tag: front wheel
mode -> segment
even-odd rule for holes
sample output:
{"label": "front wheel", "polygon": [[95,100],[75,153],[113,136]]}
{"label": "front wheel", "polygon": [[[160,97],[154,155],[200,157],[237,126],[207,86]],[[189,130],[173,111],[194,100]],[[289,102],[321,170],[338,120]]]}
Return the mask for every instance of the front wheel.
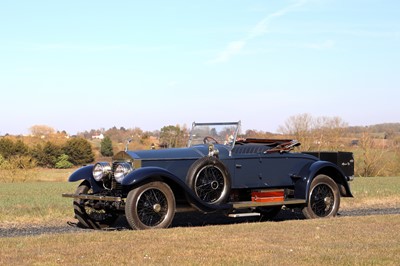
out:
{"label": "front wheel", "polygon": [[156,181],[158,182],[151,182],[130,191],[126,200],[125,212],[127,220],[132,229],[136,229],[140,230],[147,229],[167,228],[171,223],[175,214],[175,198],[171,189],[166,183]]}
{"label": "front wheel", "polygon": [[311,184],[307,204],[302,211],[306,218],[310,219],[315,218],[333,217],[336,216],[339,209],[340,201],[340,195],[339,191],[338,186],[329,176],[323,175],[319,175],[314,178]]}

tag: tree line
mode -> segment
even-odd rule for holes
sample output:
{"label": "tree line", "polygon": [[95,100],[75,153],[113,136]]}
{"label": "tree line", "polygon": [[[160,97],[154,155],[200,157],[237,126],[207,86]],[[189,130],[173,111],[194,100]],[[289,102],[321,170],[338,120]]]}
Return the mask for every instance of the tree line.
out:
{"label": "tree line", "polygon": [[307,113],[289,117],[279,129],[280,133],[296,139],[301,142],[300,151],[321,151],[325,150],[332,151],[349,151],[353,152],[355,159],[355,172],[357,176],[400,176],[400,123],[389,123],[363,127],[349,127],[348,124],[339,117],[314,117]]}
{"label": "tree line", "polygon": [[39,143],[31,147],[29,146],[19,139],[15,141],[12,138],[4,137],[0,139],[0,169],[28,169],[36,167],[55,168],[68,168],[93,162],[94,160],[94,154],[90,143],[86,140],[82,138],[73,138],[66,141],[62,146],[50,141]]}
{"label": "tree line", "polygon": [[[0,169],[24,169],[36,167],[55,168],[68,168],[91,163],[96,160],[108,160],[116,152],[124,149],[130,139],[129,150],[170,148],[187,146],[190,130],[186,125],[169,125],[152,132],[144,131],[137,127],[130,129],[113,127],[107,130],[101,129],[82,132],[73,137],[69,137],[65,131],[57,132],[50,127],[41,125],[31,127],[31,137],[20,137],[10,136],[0,137]],[[299,114],[288,118],[278,129],[278,134],[264,131],[251,129],[241,132],[240,137],[245,138],[285,138],[296,139],[302,144],[296,151],[350,151],[354,153],[356,166],[356,175],[363,176],[377,176],[400,175],[400,124],[383,124],[365,127],[351,127],[339,117],[315,117],[308,114]],[[99,140],[92,137],[103,133],[105,139]]]}

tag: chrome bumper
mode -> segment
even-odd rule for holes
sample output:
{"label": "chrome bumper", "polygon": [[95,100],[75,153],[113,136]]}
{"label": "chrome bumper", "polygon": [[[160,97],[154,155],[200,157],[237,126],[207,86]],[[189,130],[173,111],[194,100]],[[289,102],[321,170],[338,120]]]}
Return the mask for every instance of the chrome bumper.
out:
{"label": "chrome bumper", "polygon": [[124,200],[120,197],[106,196],[102,196],[83,194],[73,194],[63,193],[62,196],[63,197],[78,199],[90,200],[107,201],[117,202],[121,202]]}

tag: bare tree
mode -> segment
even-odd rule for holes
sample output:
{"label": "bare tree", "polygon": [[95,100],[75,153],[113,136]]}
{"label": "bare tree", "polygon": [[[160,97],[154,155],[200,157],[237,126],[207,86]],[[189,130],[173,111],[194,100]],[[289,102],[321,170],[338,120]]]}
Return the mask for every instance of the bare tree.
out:
{"label": "bare tree", "polygon": [[359,167],[358,171],[361,176],[369,177],[374,176],[379,176],[383,174],[388,165],[389,160],[386,160],[384,156],[386,151],[384,147],[378,147],[375,143],[374,139],[370,135],[368,132],[364,132],[361,137],[359,143],[359,147],[362,153],[362,157],[359,163],[360,167]]}
{"label": "bare tree", "polygon": [[48,136],[55,133],[55,129],[49,126],[45,125],[33,125],[29,130],[33,136],[40,136],[38,137],[44,136]]}
{"label": "bare tree", "polygon": [[315,118],[307,113],[289,117],[285,122],[284,126],[279,127],[279,132],[292,137],[301,142],[301,150],[321,150],[323,149],[336,150],[342,145],[341,140],[344,134],[347,123],[343,121],[340,117],[328,117],[324,116]]}
{"label": "bare tree", "polygon": [[324,149],[337,150],[342,144],[341,140],[344,136],[345,130],[348,125],[347,123],[343,121],[340,117],[329,117],[323,116],[325,117],[319,117],[315,119],[314,125],[315,127],[313,131],[315,140],[318,145],[318,150]]}
{"label": "bare tree", "polygon": [[309,114],[306,113],[298,115],[292,116],[286,120],[284,125],[278,128],[278,132],[291,136],[297,140],[301,142],[302,146],[300,147],[304,150],[309,150],[312,144],[312,131],[314,127],[313,117]]}

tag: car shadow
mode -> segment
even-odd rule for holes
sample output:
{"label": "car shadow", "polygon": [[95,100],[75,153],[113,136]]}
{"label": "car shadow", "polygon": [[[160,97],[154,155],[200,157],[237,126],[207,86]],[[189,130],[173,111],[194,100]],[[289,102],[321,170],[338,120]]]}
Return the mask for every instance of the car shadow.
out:
{"label": "car shadow", "polygon": [[204,214],[199,212],[177,213],[171,227],[186,227],[199,226],[218,225],[237,224],[246,223],[263,222],[267,221],[274,222],[278,222],[290,220],[294,220],[305,219],[301,212],[294,212],[287,210],[281,210],[281,212],[272,219],[265,219],[261,216],[239,217],[235,218],[226,216],[226,215],[219,213]]}
{"label": "car shadow", "polygon": [[[272,219],[264,219],[260,216],[240,217],[237,218],[229,217],[221,213],[214,213],[204,214],[196,211],[188,212],[176,213],[173,221],[170,228],[183,227],[198,227],[216,225],[222,225],[237,224],[246,223],[263,222],[267,221],[272,222],[279,222],[291,220],[301,220],[305,219],[304,215],[299,211],[285,210],[281,210],[279,214]],[[130,227],[125,217],[126,216],[120,216],[117,220],[112,226],[112,228],[122,230],[126,229],[130,229]]]}

